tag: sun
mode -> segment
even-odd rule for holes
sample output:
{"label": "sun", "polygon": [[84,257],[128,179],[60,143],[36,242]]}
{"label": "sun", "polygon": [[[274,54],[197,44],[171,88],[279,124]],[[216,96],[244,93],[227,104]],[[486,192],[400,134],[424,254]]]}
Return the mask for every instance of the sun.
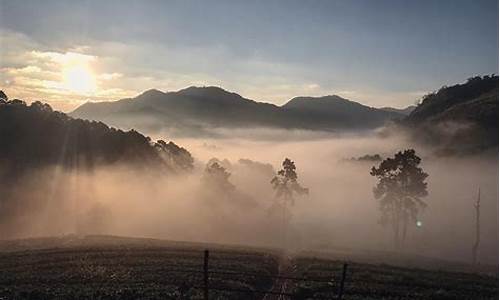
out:
{"label": "sun", "polygon": [[96,82],[95,77],[89,67],[84,64],[72,64],[64,67],[62,72],[63,78],[63,85],[65,89],[71,92],[81,94],[93,94],[96,90]]}

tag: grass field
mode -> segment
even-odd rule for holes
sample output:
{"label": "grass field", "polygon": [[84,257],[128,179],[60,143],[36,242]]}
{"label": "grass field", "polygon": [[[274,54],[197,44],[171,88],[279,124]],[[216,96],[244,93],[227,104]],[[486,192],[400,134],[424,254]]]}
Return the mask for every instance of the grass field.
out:
{"label": "grass field", "polygon": [[[202,290],[198,288],[203,286],[203,267],[204,249],[201,245],[163,242],[154,240],[146,240],[90,238],[79,240],[64,240],[56,241],[49,239],[29,242],[34,249],[20,250],[27,247],[23,242],[4,244],[0,257],[0,299],[202,299]],[[273,283],[272,277],[261,277],[237,274],[242,272],[251,274],[272,275],[277,272],[278,264],[277,256],[272,253],[256,250],[210,245],[209,269],[228,272],[223,274],[210,274],[210,286],[248,291],[257,290],[268,290]],[[246,293],[216,290],[210,290],[211,299],[255,299],[263,296]],[[44,245],[50,247],[43,250]]]}
{"label": "grass field", "polygon": [[[282,253],[276,250],[222,245],[173,242],[151,239],[138,239],[101,236],[88,236],[84,238],[73,237],[0,241],[0,299],[203,299],[202,289],[198,288],[203,286],[203,249],[210,249],[209,272],[210,294],[210,299],[263,299],[264,295],[253,291],[281,290],[292,295],[290,299],[334,299],[338,292],[344,259],[326,258],[307,252],[288,259],[286,271],[279,272]],[[360,258],[348,261],[344,299],[498,299],[498,272],[454,272],[435,269],[420,269],[379,263]],[[282,280],[280,284],[286,284],[284,289],[277,285],[275,274],[292,280]],[[317,281],[295,280],[296,278],[321,279]]]}
{"label": "grass field", "polygon": [[[384,264],[374,264],[347,262],[347,269],[344,290],[344,299],[423,299],[498,299],[498,277],[484,274],[442,271],[397,267]],[[314,298],[333,299],[338,293],[344,261],[339,261],[305,257],[292,260],[294,270],[293,275],[298,277],[315,278],[332,278],[332,282],[328,283],[316,282],[301,282],[291,285],[291,291],[295,299],[303,299]]]}

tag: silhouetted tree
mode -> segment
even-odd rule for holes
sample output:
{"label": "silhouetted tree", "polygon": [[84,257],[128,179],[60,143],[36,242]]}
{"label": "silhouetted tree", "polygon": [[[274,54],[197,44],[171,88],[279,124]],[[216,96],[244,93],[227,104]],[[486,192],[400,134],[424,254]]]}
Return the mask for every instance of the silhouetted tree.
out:
{"label": "silhouetted tree", "polygon": [[184,148],[177,145],[171,141],[167,143],[162,140],[158,140],[155,144],[155,148],[159,151],[161,156],[165,161],[169,167],[175,170],[182,171],[191,171],[193,168],[194,159],[193,158],[189,151]]}
{"label": "silhouetted tree", "polygon": [[222,165],[225,161],[230,168],[231,164],[227,159],[221,161],[213,157],[207,164],[201,180],[203,185],[203,196],[211,206],[217,206],[221,209],[215,217],[218,218],[229,218],[233,217],[231,214],[239,209],[245,209],[257,207],[257,202],[250,196],[238,190],[230,181],[231,174],[226,167]]}
{"label": "silhouetted tree", "polygon": [[207,166],[211,165],[214,163],[218,163],[218,165],[226,169],[226,171],[231,170],[233,166],[229,160],[225,158],[222,160],[219,159],[214,157],[215,158],[211,158],[207,163]]}
{"label": "silhouetted tree", "polygon": [[287,158],[286,157],[282,164],[282,169],[278,171],[277,175],[271,180],[271,183],[276,192],[276,198],[282,198],[285,202],[289,202],[293,205],[295,200],[294,199],[294,194],[300,195],[304,195],[308,193],[308,189],[301,186],[297,181],[298,177],[296,171],[296,167],[293,161]]}
{"label": "silhouetted tree", "polygon": [[0,101],[2,100],[6,101],[8,100],[8,96],[1,90],[0,91]]}
{"label": "silhouetted tree", "polygon": [[415,154],[415,150],[411,149],[395,154],[394,158],[388,158],[381,162],[378,168],[372,167],[370,174],[379,180],[373,191],[375,198],[380,200],[380,208],[382,215],[380,220],[382,225],[391,224],[394,235],[394,244],[396,248],[400,248],[406,239],[407,227],[410,220],[416,221],[420,209],[426,208],[426,203],[420,199],[428,195],[425,179],[429,176],[419,166],[421,159]]}
{"label": "silhouetted tree", "polygon": [[74,119],[61,112],[55,111],[47,104],[36,101],[28,105],[22,100],[16,99],[0,102],[0,147],[0,160],[9,179],[15,178],[25,171],[44,166],[56,165],[72,168],[76,167],[75,162],[82,168],[91,169],[96,165],[127,164],[134,165],[137,169],[144,168],[160,171],[190,170],[193,166],[193,158],[187,150],[171,142],[167,143],[160,141],[152,143],[150,139],[134,130],[126,132],[108,126],[101,122]]}
{"label": "silhouetted tree", "polygon": [[[63,113],[54,110],[47,104],[37,101],[28,105],[20,99],[7,100],[5,93],[0,93],[0,192],[0,223],[4,222],[6,215],[13,221],[17,207],[30,207],[43,204],[46,197],[54,198],[52,191],[64,180],[59,171],[55,172],[56,176],[50,180],[41,180],[36,186],[36,191],[50,190],[50,193],[41,192],[35,197],[19,197],[16,193],[20,186],[30,181],[26,175],[39,170],[51,170],[51,167],[56,166],[77,175],[81,171],[89,172],[101,166],[128,166],[127,170],[142,171],[139,175],[169,175],[181,170],[191,170],[193,162],[191,155],[187,150],[174,144],[161,141],[154,143],[147,137],[133,130],[127,132],[109,127],[105,123],[72,118]],[[90,211],[93,216],[104,214],[103,210]],[[74,187],[79,188],[78,180],[71,180]],[[81,215],[76,216],[77,229],[80,225],[79,219]],[[88,193],[75,193],[76,198]],[[26,187],[26,190],[35,190],[35,187]],[[83,229],[89,224],[81,223]]]}
{"label": "silhouetted tree", "polygon": [[203,177],[203,182],[213,189],[214,189],[218,192],[231,192],[235,190],[235,186],[228,180],[231,175],[227,170],[216,162],[208,164],[205,170]]}
{"label": "silhouetted tree", "polygon": [[272,186],[276,193],[275,195],[277,199],[281,199],[283,203],[281,203],[283,215],[282,214],[283,222],[283,244],[287,243],[286,242],[286,238],[287,216],[287,205],[290,203],[293,207],[295,200],[294,195],[304,195],[308,194],[308,189],[301,186],[298,182],[298,177],[296,171],[296,167],[293,161],[287,158],[286,157],[282,164],[282,169],[277,172],[277,174],[271,181]]}

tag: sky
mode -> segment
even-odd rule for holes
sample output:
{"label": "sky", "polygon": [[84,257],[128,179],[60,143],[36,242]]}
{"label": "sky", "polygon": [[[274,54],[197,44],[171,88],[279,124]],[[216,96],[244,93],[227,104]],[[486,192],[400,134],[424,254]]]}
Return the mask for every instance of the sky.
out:
{"label": "sky", "polygon": [[295,0],[159,1],[63,1],[18,1],[0,0],[0,88],[12,98],[20,98],[28,101],[41,100],[62,111],[70,111],[87,101],[110,101],[133,96],[152,88],[167,91],[175,91],[192,85],[203,86],[215,85],[254,100],[282,104],[296,96],[315,96],[335,94],[375,107],[404,107],[415,103],[425,94],[446,85],[461,83],[471,76],[498,73],[498,0],[385,1]]}

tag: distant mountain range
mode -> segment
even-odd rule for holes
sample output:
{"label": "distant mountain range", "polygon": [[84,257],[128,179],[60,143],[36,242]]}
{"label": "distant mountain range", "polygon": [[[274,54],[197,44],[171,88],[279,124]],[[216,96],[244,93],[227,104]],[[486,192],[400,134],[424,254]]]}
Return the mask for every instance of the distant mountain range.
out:
{"label": "distant mountain range", "polygon": [[389,120],[402,119],[406,114],[397,110],[381,109],[366,106],[334,95],[321,97],[298,97],[293,99],[281,106],[251,100],[217,87],[191,87],[175,92],[163,92],[156,90],[149,90],[136,97],[112,102],[85,103],[69,114],[74,117],[101,121],[123,128],[134,128],[148,132],[170,128],[175,128],[191,135],[202,134],[208,128],[220,127],[225,128],[242,128],[255,127],[320,130],[351,130],[370,129],[382,126]]}
{"label": "distant mountain range", "polygon": [[[495,76],[472,77],[464,83],[442,88],[425,96],[417,107],[411,106],[404,109],[370,107],[334,95],[321,97],[295,97],[282,106],[254,101],[216,87],[191,87],[175,92],[163,92],[156,90],[149,90],[136,97],[110,102],[86,103],[69,114],[73,117],[99,121],[124,129],[133,129],[150,133],[167,131],[170,136],[203,136],[213,134],[212,129],[217,128],[235,129],[240,128],[257,128],[298,129],[332,131],[350,130],[355,131],[371,129],[383,126],[389,122],[409,133],[415,140],[435,146],[444,154],[463,153],[470,153],[498,147],[498,104],[499,78]],[[0,101],[4,101],[4,111],[24,110],[39,111],[44,109],[41,103],[24,109],[14,108],[20,100],[6,101],[6,94],[0,93]],[[105,131],[103,123],[88,123],[87,128],[98,127]],[[76,126],[77,120],[63,122],[65,126]],[[67,117],[58,116],[62,121]]]}
{"label": "distant mountain range", "polygon": [[74,117],[102,121],[114,126],[126,129],[135,129],[150,133],[167,131],[170,136],[199,136],[212,135],[214,128],[258,128],[297,129],[331,131],[354,131],[374,129],[392,122],[398,128],[407,131],[415,140],[435,146],[444,154],[458,152],[470,153],[498,146],[498,76],[472,77],[465,83],[443,88],[425,96],[419,105],[400,109],[388,107],[374,108],[334,95],[319,97],[296,97],[281,106],[251,100],[217,87],[191,87],[175,92],[163,92],[156,90],[149,90],[136,97],[112,102],[87,103],[79,107],[69,115]]}

